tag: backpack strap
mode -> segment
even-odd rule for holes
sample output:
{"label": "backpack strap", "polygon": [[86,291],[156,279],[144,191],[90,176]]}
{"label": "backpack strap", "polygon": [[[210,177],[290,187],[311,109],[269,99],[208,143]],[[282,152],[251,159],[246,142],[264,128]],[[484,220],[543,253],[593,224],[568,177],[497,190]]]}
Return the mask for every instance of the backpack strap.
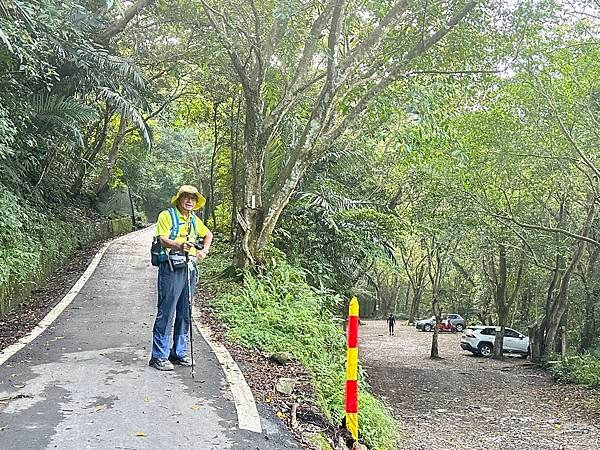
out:
{"label": "backpack strap", "polygon": [[194,230],[196,240],[197,238],[198,240],[198,233],[196,220],[196,216],[192,211],[191,216],[191,220],[192,226]]}
{"label": "backpack strap", "polygon": [[173,209],[172,207],[168,209],[170,215],[171,221],[171,227],[170,232],[169,239],[173,240],[178,236],[179,230],[179,223],[177,215],[174,208]]}

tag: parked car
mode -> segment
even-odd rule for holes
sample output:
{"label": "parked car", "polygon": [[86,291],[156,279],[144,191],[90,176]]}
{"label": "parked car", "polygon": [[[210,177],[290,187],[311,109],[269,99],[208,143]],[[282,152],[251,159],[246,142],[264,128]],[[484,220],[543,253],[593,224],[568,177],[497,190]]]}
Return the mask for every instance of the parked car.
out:
{"label": "parked car", "polygon": [[[493,352],[495,337],[495,326],[469,326],[462,337],[460,344],[462,349],[486,357],[490,356]],[[510,328],[505,328],[503,343],[503,351],[506,353],[513,353],[521,355],[526,358],[530,353],[529,338],[525,336],[517,331]]]}
{"label": "parked car", "polygon": [[[458,314],[446,314],[444,317],[448,318],[458,332],[462,332],[465,327],[465,319]],[[428,331],[426,332],[432,331],[435,324],[435,315],[427,319],[417,321],[415,325],[416,329],[419,330]]]}

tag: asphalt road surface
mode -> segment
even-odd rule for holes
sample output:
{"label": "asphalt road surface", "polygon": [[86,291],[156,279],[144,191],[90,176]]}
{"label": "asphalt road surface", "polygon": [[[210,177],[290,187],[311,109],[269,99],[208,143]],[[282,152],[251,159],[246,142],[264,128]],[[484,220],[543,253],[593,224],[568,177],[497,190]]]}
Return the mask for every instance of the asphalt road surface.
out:
{"label": "asphalt road surface", "polygon": [[70,305],[46,331],[0,366],[0,449],[158,449],[276,449],[299,448],[269,408],[259,405],[261,433],[240,429],[230,387],[225,380],[222,369],[210,348],[196,331],[194,338],[194,353],[197,366],[195,379],[191,378],[189,368],[176,366],[175,372],[160,372],[148,366],[152,330],[156,301],[156,269],[149,264],[149,246],[152,228],[124,236],[110,245],[93,274]]}

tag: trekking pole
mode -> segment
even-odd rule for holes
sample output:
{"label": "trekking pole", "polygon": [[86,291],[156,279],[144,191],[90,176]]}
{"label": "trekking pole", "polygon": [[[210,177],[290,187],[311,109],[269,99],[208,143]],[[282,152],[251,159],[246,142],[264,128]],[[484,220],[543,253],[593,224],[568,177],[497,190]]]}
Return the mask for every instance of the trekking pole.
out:
{"label": "trekking pole", "polygon": [[189,258],[189,253],[186,253],[186,270],[187,274],[188,294],[188,301],[189,323],[189,331],[190,345],[191,367],[191,376],[193,379],[195,374],[194,369],[194,363],[193,340],[193,335],[192,320],[193,322],[192,313],[192,290],[191,285],[190,266],[191,262]]}

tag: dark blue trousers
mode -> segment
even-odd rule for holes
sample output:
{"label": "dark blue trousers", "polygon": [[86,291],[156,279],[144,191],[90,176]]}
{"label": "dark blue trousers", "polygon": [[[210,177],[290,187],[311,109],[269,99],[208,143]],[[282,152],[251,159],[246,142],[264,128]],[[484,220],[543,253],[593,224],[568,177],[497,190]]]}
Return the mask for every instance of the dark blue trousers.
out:
{"label": "dark blue trousers", "polygon": [[[171,271],[167,262],[160,264],[158,272],[158,311],[153,330],[152,358],[165,359],[170,356],[174,358],[184,358],[187,354],[187,338],[190,325],[187,271],[183,269]],[[196,269],[190,271],[191,289],[192,299],[195,291],[196,279]],[[172,346],[170,344],[172,334]]]}

